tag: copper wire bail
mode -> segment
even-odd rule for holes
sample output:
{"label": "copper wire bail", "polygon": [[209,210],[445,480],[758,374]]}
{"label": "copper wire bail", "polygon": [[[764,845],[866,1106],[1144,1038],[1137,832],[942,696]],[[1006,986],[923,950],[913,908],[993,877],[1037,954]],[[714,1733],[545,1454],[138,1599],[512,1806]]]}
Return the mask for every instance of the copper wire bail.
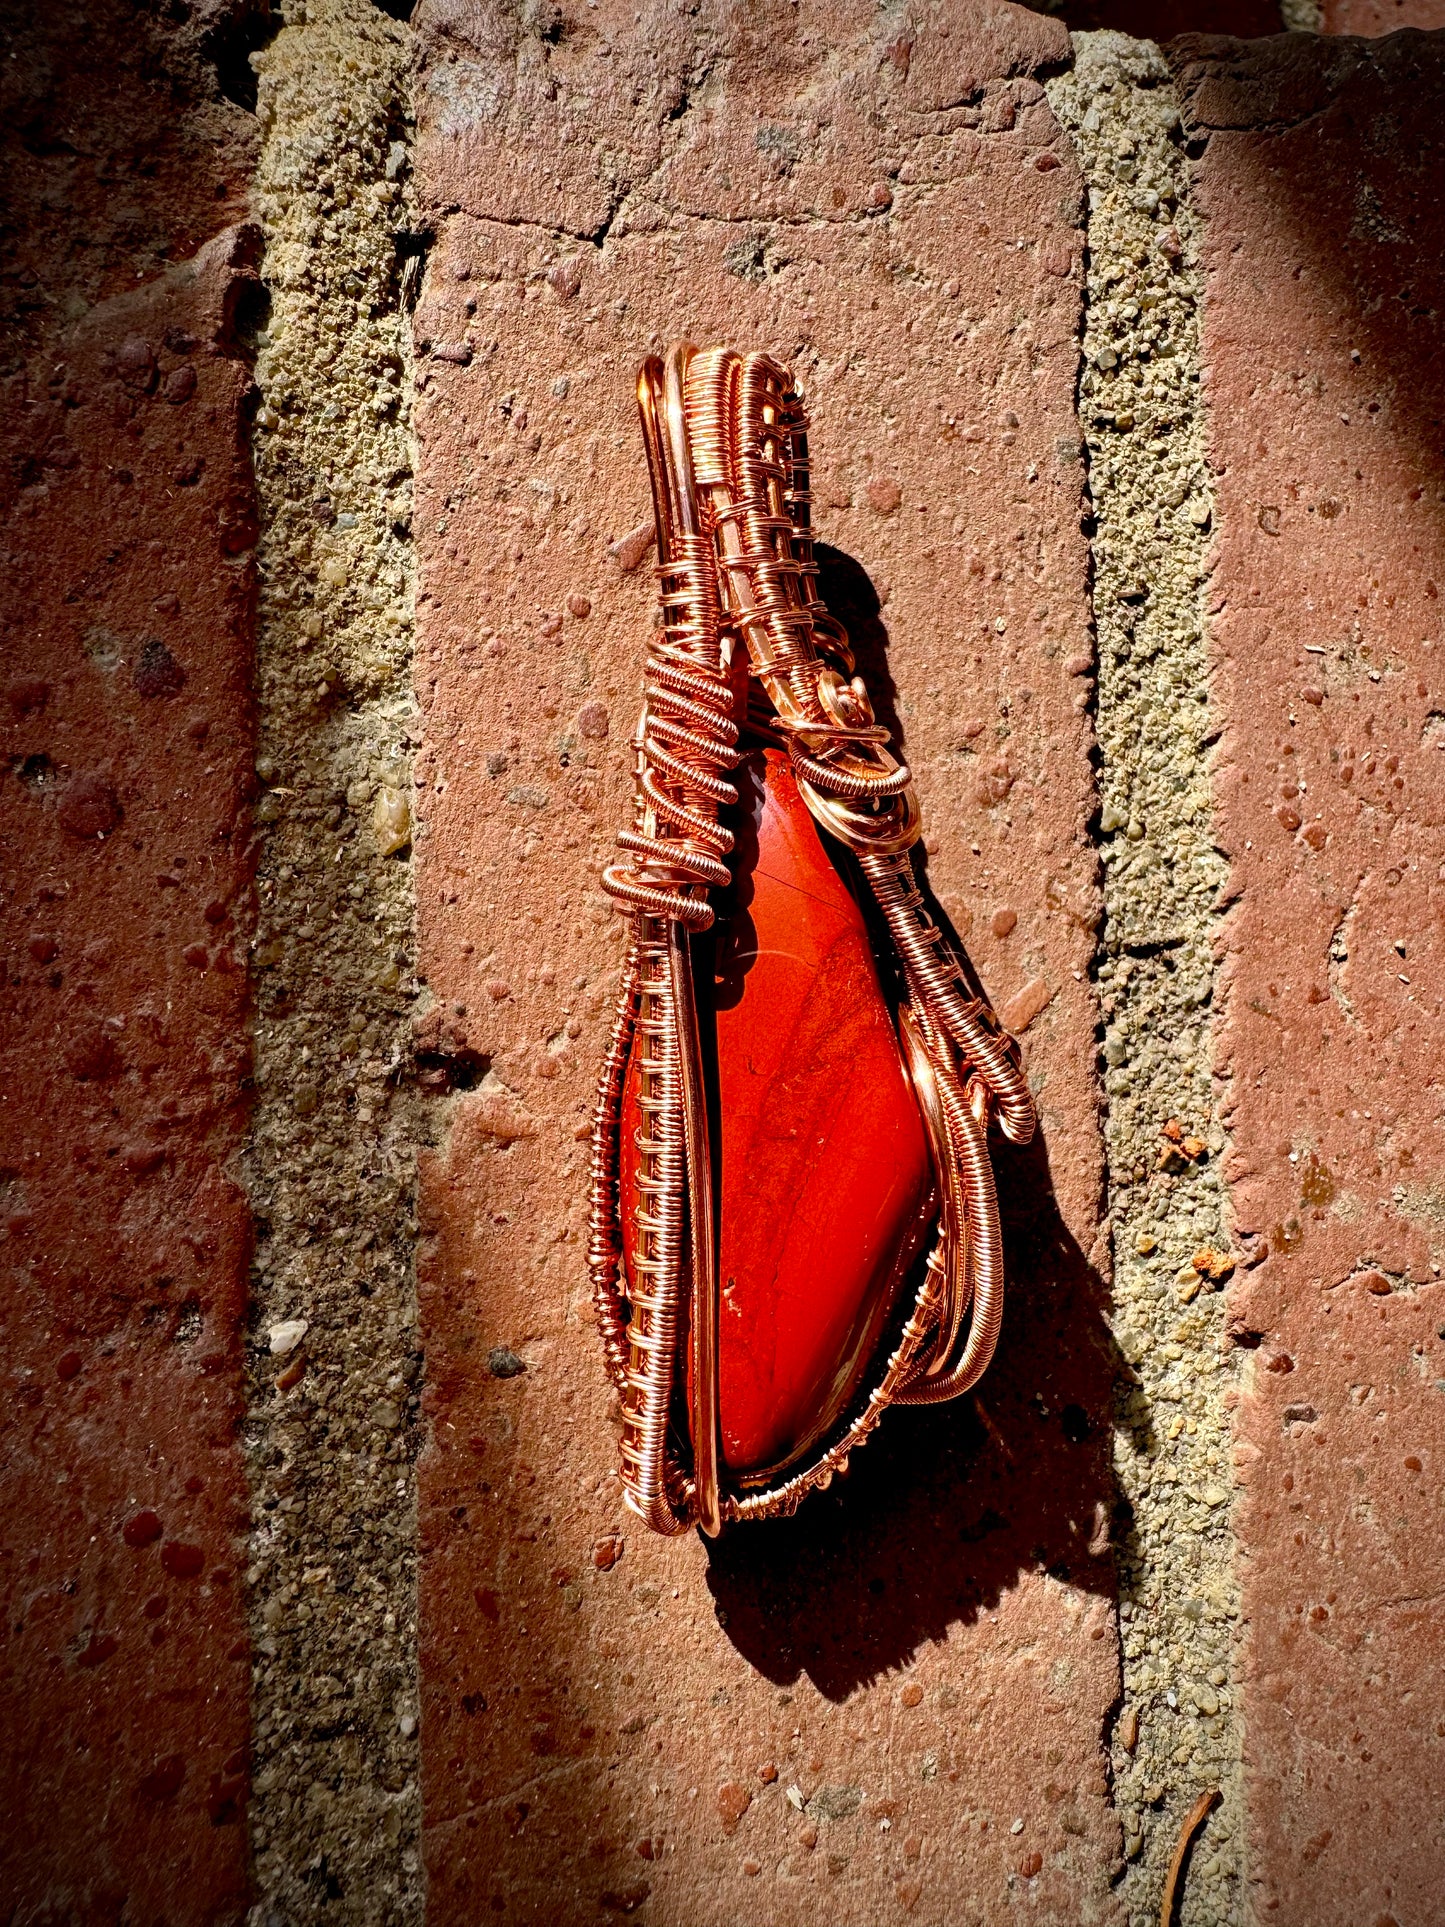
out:
{"label": "copper wire bail", "polygon": [[[1027,1143],[1036,1119],[1016,1044],[971,987],[961,959],[928,911],[910,855],[922,825],[908,769],[895,758],[854,667],[846,633],[822,605],[813,550],[807,420],[791,375],[767,355],[679,345],[643,364],[637,390],[654,505],[661,626],[651,638],[637,733],[634,822],[617,838],[626,858],[607,867],[602,882],[633,929],[594,1114],[589,1255],[595,1312],[622,1413],[621,1473],[627,1505],[662,1533],[792,1513],[808,1492],[828,1486],[891,1404],[936,1403],[968,1391],[991,1362],[1003,1315],[1003,1257],[988,1135],[993,1122],[1012,1144]],[[747,650],[751,715],[786,745],[801,794],[820,825],[852,850],[894,945],[906,997],[898,1012],[900,1045],[927,1130],[940,1202],[935,1236],[913,1304],[868,1395],[814,1463],[763,1492],[731,1493],[722,1482],[718,1408],[718,1275],[708,1124],[689,936],[714,922],[709,892],[728,883],[732,836],[718,815],[738,794],[726,775],[739,753],[732,654]],[[634,1247],[624,1254],[620,1230],[621,1117],[629,1057],[635,1062],[639,1113]],[[687,1439],[679,1439],[678,1372],[688,1383]]]}

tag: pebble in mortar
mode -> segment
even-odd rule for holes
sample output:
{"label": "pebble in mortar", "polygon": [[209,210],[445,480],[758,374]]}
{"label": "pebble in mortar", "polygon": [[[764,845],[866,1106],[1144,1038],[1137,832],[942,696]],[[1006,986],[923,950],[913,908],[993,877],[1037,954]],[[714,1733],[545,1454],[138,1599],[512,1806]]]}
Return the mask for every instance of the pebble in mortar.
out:
{"label": "pebble in mortar", "polygon": [[1181,1915],[1182,1927],[1216,1927],[1239,1918],[1240,1742],[1229,1685],[1238,1604],[1232,1566],[1229,1395],[1235,1379],[1218,1287],[1230,1266],[1209,1027],[1223,862],[1214,847],[1206,757],[1212,738],[1203,604],[1212,509],[1199,394],[1196,241],[1177,107],[1165,63],[1154,44],[1107,32],[1074,36],[1074,69],[1048,84],[1052,107],[1073,138],[1089,188],[1089,264],[1080,406],[1096,525],[1094,551],[1106,926],[1098,970],[1104,1033],[1116,1333],[1131,1376],[1120,1386],[1115,1465],[1133,1520],[1120,1552],[1123,1707],[1114,1731],[1113,1774],[1126,1835],[1122,1891],[1132,1927],[1151,1927],[1181,1818],[1204,1788],[1220,1786],[1225,1799],[1196,1846]]}
{"label": "pebble in mortar", "polygon": [[421,1123],[408,1072],[414,999],[410,843],[411,459],[407,276],[418,264],[408,244],[408,33],[365,0],[309,0],[256,59],[263,144],[255,189],[272,310],[257,341],[257,469],[263,513],[258,679],[261,705],[259,925],[255,949],[257,1103],[245,1170],[257,1224],[247,1441],[253,1486],[254,1786],[250,1818],[258,1900],[253,1922],[417,1922],[421,1914],[417,1757],[415,1457],[420,1383],[413,1268],[415,1158]]}

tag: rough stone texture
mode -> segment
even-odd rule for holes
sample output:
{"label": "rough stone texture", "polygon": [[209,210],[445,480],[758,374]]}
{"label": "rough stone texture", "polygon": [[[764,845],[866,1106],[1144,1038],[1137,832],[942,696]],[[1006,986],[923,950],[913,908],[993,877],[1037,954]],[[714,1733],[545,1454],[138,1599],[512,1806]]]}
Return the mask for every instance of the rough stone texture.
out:
{"label": "rough stone texture", "polygon": [[[1445,26],[1445,4],[1440,0],[1279,0],[1284,25],[1290,30],[1337,35],[1379,37],[1407,29],[1437,30]],[[1200,32],[1240,34],[1240,27],[1196,19],[1181,23],[1175,32]]]}
{"label": "rough stone texture", "polygon": [[1327,34],[1378,37],[1406,29],[1437,30],[1445,28],[1445,4],[1440,0],[1323,0],[1317,9],[1319,30]]}
{"label": "rough stone texture", "polygon": [[406,185],[408,35],[365,0],[310,0],[257,60],[263,140],[255,187],[272,309],[257,344],[262,593],[259,664],[262,849],[257,940],[257,1107],[244,1168],[256,1217],[249,1450],[255,1514],[250,1573],[256,1641],[253,1836],[260,1919],[396,1922],[420,1912],[416,1754],[414,1457],[420,1372],[412,1266],[417,1112],[410,1033],[415,993],[410,925],[411,577],[410,352],[404,305],[419,264]]}
{"label": "rough stone texture", "polygon": [[1212,520],[1198,371],[1198,238],[1176,98],[1158,48],[1108,33],[1075,37],[1073,70],[1050,83],[1050,97],[1078,147],[1090,194],[1087,312],[1080,403],[1095,518],[1093,600],[1099,651],[1098,719],[1105,924],[1097,973],[1103,1014],[1110,1214],[1114,1248],[1114,1326],[1126,1365],[1119,1382],[1116,1471],[1132,1520],[1120,1557],[1124,1701],[1114,1734],[1113,1767],[1129,1862],[1122,1890],[1137,1927],[1152,1921],[1183,1816],[1207,1787],[1226,1795],[1193,1857],[1182,1917],[1186,1927],[1238,1917],[1239,1745],[1228,1684],[1236,1604],[1228,1510],[1231,1365],[1218,1278],[1229,1267],[1219,1126],[1211,1089],[1208,1023],[1222,863],[1214,847],[1206,751],[1213,734],[1204,631],[1207,533]]}
{"label": "rough stone texture", "polygon": [[231,1922],[244,1911],[247,1647],[238,1576],[246,1509],[238,1425],[248,1214],[226,1166],[240,1137],[248,1060],[244,959],[251,863],[244,806],[250,766],[254,511],[244,426],[250,374],[236,324],[253,281],[254,235],[233,226],[249,147],[244,116],[219,97],[186,16],[166,26],[117,6],[57,7],[10,16],[0,90],[5,182],[0,597],[0,836],[8,1007],[0,1058],[0,1308],[6,1361],[3,1724],[1,1891],[14,1920]]}
{"label": "rough stone texture", "polygon": [[19,367],[15,357],[88,314],[95,304],[156,277],[169,266],[189,259],[219,230],[242,218],[255,143],[252,117],[219,90],[215,59],[243,48],[263,7],[232,6],[228,25],[219,6],[176,6],[165,13],[108,0],[59,0],[42,10],[7,2],[0,14],[7,44],[4,69],[3,306],[0,310],[7,376]]}
{"label": "rough stone texture", "polygon": [[[442,1045],[486,1073],[450,1103],[448,1144],[424,1165],[420,1278],[431,1432],[421,1467],[426,1855],[431,1919],[593,1920],[612,1912],[695,1923],[994,1919],[1015,1904],[1050,1922],[1114,1920],[1118,1842],[1101,1739],[1117,1687],[1107,1434],[1111,1368],[1098,1279],[1101,1174],[1088,970],[1098,918],[1088,762],[1090,657],[1074,394],[1079,306],[1080,182],[1036,76],[1067,56],[1059,28],[1008,6],[877,16],[870,7],[636,16],[616,3],[505,30],[482,8],[425,8],[417,178],[437,233],[418,321],[421,752],[420,947]],[[595,881],[628,806],[631,732],[654,585],[633,532],[648,513],[632,386],[643,353],[677,335],[772,347],[813,395],[818,506],[829,584],[900,732],[929,818],[929,877],[1001,1004],[1019,996],[1044,1126],[1036,1153],[1001,1157],[1014,1287],[1000,1355],[976,1402],[926,1415],[892,1414],[845,1482],[789,1523],[706,1541],[652,1539],[620,1508],[614,1418],[588,1309],[583,1253],[587,1121],[623,936]]]}
{"label": "rough stone texture", "polygon": [[1195,196],[1205,223],[1205,362],[1221,530],[1214,571],[1212,639],[1225,718],[1216,783],[1236,905],[1226,926],[1225,1021],[1219,1044],[1234,1149],[1228,1170],[1243,1266],[1229,1292],[1229,1315],[1251,1364],[1237,1416],[1251,1877],[1257,1918],[1289,1924],[1428,1923],[1440,1913],[1442,1725],[1438,1673],[1445,1577],[1438,1521],[1445,1420],[1445,1244],[1438,1044],[1442,987],[1440,697],[1442,289],[1438,183],[1445,40],[1408,33],[1375,43],[1290,39],[1249,47],[1211,43],[1178,49],[1191,126],[1203,143]]}

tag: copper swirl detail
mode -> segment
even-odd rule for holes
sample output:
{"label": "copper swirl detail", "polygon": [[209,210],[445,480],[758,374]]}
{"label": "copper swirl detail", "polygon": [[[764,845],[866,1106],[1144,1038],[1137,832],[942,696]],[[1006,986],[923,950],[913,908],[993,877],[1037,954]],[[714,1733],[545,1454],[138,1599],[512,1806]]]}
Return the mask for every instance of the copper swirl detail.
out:
{"label": "copper swirl detail", "polygon": [[[813,550],[807,418],[791,375],[768,355],[678,346],[644,364],[637,389],[654,504],[661,625],[650,640],[637,734],[634,815],[602,880],[632,932],[594,1114],[589,1255],[595,1313],[622,1414],[621,1473],[627,1505],[661,1533],[791,1513],[809,1492],[826,1487],[892,1404],[933,1403],[965,1393],[988,1368],[1003,1310],[1003,1258],[988,1136],[993,1125],[1014,1145],[1030,1139],[1036,1118],[1015,1041],[1002,1029],[919,890],[911,853],[922,827],[909,771],[895,756],[855,667],[846,632],[822,605]],[[936,1223],[917,1289],[874,1364],[871,1386],[803,1467],[757,1491],[730,1485],[720,1466],[717,1357],[718,1281],[712,1159],[690,940],[715,920],[710,893],[728,886],[734,837],[719,815],[738,799],[729,774],[745,740],[785,748],[800,794],[818,825],[851,852],[891,940],[904,994],[895,1014],[899,1048],[925,1126],[935,1179]],[[632,1248],[623,1250],[620,1184],[624,1087],[630,1062],[637,1082]]]}

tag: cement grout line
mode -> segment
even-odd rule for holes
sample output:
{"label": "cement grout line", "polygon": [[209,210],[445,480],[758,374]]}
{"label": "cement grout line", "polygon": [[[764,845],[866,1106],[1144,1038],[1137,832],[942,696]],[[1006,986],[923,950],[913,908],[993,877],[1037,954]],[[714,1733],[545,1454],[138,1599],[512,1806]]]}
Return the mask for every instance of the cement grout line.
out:
{"label": "cement grout line", "polygon": [[258,873],[256,1108],[244,1169],[256,1222],[246,1438],[254,1518],[248,1579],[254,1640],[252,1844],[258,1923],[420,1921],[415,1454],[420,1434],[414,1255],[416,1153],[424,1134],[409,1072],[416,995],[410,843],[412,750],[411,365],[404,282],[412,261],[397,239],[409,228],[409,33],[365,0],[308,0],[256,60],[263,141],[255,192],[272,310],[257,341],[257,471],[263,520],[258,665],[262,847]]}
{"label": "cement grout line", "polygon": [[1099,655],[1098,704],[1106,922],[1097,969],[1103,1016],[1115,1328],[1129,1374],[1118,1390],[1115,1467],[1131,1518],[1120,1551],[1123,1706],[1113,1734],[1113,1777],[1127,1844],[1121,1888],[1132,1927],[1151,1927],[1181,1819],[1203,1790],[1218,1785],[1224,1800],[1196,1847],[1180,1918],[1183,1927],[1218,1927],[1241,1918],[1240,1732],[1233,1710],[1232,1661],[1238,1606],[1230,1525],[1230,1418],[1235,1382],[1219,1284],[1228,1262],[1222,1131],[1212,1085],[1209,1017],[1224,863],[1214,845],[1206,759],[1212,736],[1204,605],[1212,511],[1200,396],[1196,233],[1177,106],[1165,63],[1154,44],[1107,32],[1074,36],[1075,66],[1047,86],[1053,108],[1073,139],[1089,189],[1086,309],[1080,407],[1095,524],[1093,603]]}

